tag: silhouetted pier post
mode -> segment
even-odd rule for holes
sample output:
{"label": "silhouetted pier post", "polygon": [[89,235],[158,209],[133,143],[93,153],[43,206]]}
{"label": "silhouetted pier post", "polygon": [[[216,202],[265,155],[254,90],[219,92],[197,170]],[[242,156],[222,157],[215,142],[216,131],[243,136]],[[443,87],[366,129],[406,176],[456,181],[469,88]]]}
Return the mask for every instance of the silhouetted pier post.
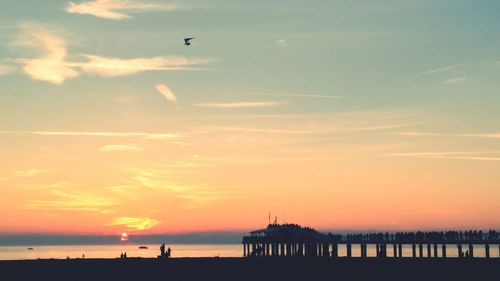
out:
{"label": "silhouetted pier post", "polygon": [[401,259],[403,257],[402,244],[399,244],[398,247],[398,253],[399,251],[398,255]]}
{"label": "silhouetted pier post", "polygon": [[485,256],[486,258],[490,258],[490,248],[489,244],[486,243],[485,246]]}
{"label": "silhouetted pier post", "polygon": [[363,243],[362,242],[360,246],[361,248],[361,256],[362,258],[366,258],[367,256],[367,245]]}
{"label": "silhouetted pier post", "polygon": [[442,244],[442,257],[445,258],[446,258],[446,244]]}
{"label": "silhouetted pier post", "polygon": [[472,258],[474,257],[474,248],[472,244],[469,244],[469,257]]}
{"label": "silhouetted pier post", "polygon": [[434,244],[434,258],[437,258],[438,256],[438,245],[436,244]]}
{"label": "silhouetted pier post", "polygon": [[329,244],[327,243],[323,243],[323,257],[329,257],[330,253],[329,252]]}
{"label": "silhouetted pier post", "polygon": [[332,246],[332,256],[333,258],[337,258],[338,256],[338,244],[334,243]]}
{"label": "silhouetted pier post", "polygon": [[463,257],[463,253],[462,246],[463,245],[459,244],[457,246],[458,253],[458,257],[461,258]]}
{"label": "silhouetted pier post", "polygon": [[417,254],[416,256],[416,244],[412,244],[412,257],[415,258],[416,258]]}
{"label": "silhouetted pier post", "polygon": [[347,253],[347,257],[350,258],[352,257],[352,246],[349,242],[347,245],[346,243]]}
{"label": "silhouetted pier post", "polygon": [[429,242],[427,245],[427,255],[429,259],[432,255],[431,254],[431,245]]}
{"label": "silhouetted pier post", "polygon": [[395,257],[396,259],[397,255],[397,244],[393,244],[393,257]]}
{"label": "silhouetted pier post", "polygon": [[423,256],[423,244],[419,244],[419,257],[422,258]]}
{"label": "silhouetted pier post", "polygon": [[387,244],[381,244],[381,256],[383,257],[387,257]]}
{"label": "silhouetted pier post", "polygon": [[381,254],[380,247],[380,246],[377,242],[376,247],[376,257],[380,257],[380,252]]}
{"label": "silhouetted pier post", "polygon": [[243,244],[244,252],[243,256],[246,257],[247,255],[247,245],[245,244]]}

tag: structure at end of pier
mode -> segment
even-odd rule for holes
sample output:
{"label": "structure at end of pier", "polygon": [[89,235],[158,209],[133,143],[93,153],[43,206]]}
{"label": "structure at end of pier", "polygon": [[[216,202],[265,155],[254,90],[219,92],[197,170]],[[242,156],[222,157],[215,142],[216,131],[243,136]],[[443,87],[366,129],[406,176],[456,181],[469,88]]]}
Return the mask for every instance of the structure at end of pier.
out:
{"label": "structure at end of pier", "polygon": [[244,256],[323,256],[327,257],[330,255],[329,250],[330,237],[311,228],[301,226],[294,224],[276,224],[269,224],[267,228],[250,232],[250,236],[243,237],[244,252]]}

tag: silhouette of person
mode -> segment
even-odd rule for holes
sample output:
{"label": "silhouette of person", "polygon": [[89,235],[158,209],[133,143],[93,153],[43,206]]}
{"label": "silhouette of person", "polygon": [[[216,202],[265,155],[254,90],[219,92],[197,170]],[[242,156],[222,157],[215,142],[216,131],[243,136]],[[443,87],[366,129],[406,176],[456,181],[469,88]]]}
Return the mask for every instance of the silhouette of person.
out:
{"label": "silhouette of person", "polygon": [[127,253],[125,251],[124,256],[124,258],[127,258]]}
{"label": "silhouette of person", "polygon": [[164,257],[165,255],[165,243],[163,243],[160,247],[161,257]]}
{"label": "silhouette of person", "polygon": [[167,257],[168,259],[171,255],[171,249],[172,248],[168,247],[167,252]]}

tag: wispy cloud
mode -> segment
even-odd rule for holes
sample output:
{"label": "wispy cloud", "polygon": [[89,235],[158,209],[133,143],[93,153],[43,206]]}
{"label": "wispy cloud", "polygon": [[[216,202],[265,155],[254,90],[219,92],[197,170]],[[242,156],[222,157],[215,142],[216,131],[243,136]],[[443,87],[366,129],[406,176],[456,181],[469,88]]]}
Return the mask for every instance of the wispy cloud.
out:
{"label": "wispy cloud", "polygon": [[372,126],[345,126],[334,128],[327,128],[323,127],[318,129],[298,130],[291,129],[273,128],[259,127],[261,128],[252,127],[230,126],[207,126],[199,128],[200,132],[207,131],[227,131],[240,132],[255,133],[278,134],[327,134],[340,133],[355,132],[378,131],[388,130],[415,126],[420,123],[402,123],[400,124],[374,125]]}
{"label": "wispy cloud", "polygon": [[392,157],[408,157],[430,159],[437,159],[460,160],[468,160],[491,161],[500,161],[500,151],[461,151],[457,152],[456,151],[452,152],[421,152],[399,153],[388,154],[385,156]]}
{"label": "wispy cloud", "polygon": [[451,78],[444,81],[443,83],[446,85],[451,85],[461,83],[466,81],[469,79],[466,77],[454,77],[456,78]]}
{"label": "wispy cloud", "polygon": [[107,152],[140,152],[144,150],[144,148],[136,146],[130,145],[116,144],[112,144],[114,145],[106,145],[99,148],[100,151]]}
{"label": "wispy cloud", "polygon": [[457,69],[474,64],[479,63],[481,63],[477,61],[472,62],[466,63],[461,64],[451,65],[443,67],[428,70],[417,74],[416,77],[423,77],[438,73],[444,72]]}
{"label": "wispy cloud", "polygon": [[213,202],[227,199],[231,197],[227,191],[217,190],[213,189],[207,190],[207,189],[194,186],[179,184],[177,183],[168,176],[166,170],[135,168],[130,168],[129,171],[133,174],[131,178],[134,186],[140,186],[154,189],[158,192],[169,192],[171,195],[184,201],[179,207],[190,209],[199,207]]}
{"label": "wispy cloud", "polygon": [[256,108],[275,107],[279,106],[283,104],[282,102],[272,101],[245,101],[241,102],[237,102],[217,103],[199,103],[194,105],[200,107],[219,108]]}
{"label": "wispy cloud", "polygon": [[89,60],[81,63],[71,63],[71,66],[78,67],[84,72],[105,77],[111,77],[126,76],[149,71],[185,70],[190,70],[192,66],[210,63],[208,59],[188,59],[184,57],[176,56],[166,56],[147,58],[134,58],[130,59],[116,58],[111,58],[92,55],[82,55]]}
{"label": "wispy cloud", "polygon": [[73,136],[96,137],[109,137],[132,138],[138,138],[154,140],[171,139],[179,138],[183,136],[177,134],[171,133],[154,133],[132,132],[80,132],[58,131],[0,131],[0,135],[28,135],[51,136],[65,136],[69,137]]}
{"label": "wispy cloud", "polygon": [[176,97],[168,86],[164,84],[157,84],[155,87],[157,91],[165,97],[168,101],[173,103],[177,103],[177,99]]}
{"label": "wispy cloud", "polygon": [[148,58],[127,58],[105,57],[88,54],[75,55],[74,57],[79,57],[79,61],[68,61],[67,41],[57,32],[50,28],[39,25],[31,24],[22,26],[20,35],[14,44],[19,46],[23,46],[35,49],[41,54],[35,58],[22,58],[16,60],[21,64],[24,71],[28,76],[35,80],[47,81],[56,84],[62,84],[66,79],[80,76],[81,72],[106,77],[111,77],[126,76],[151,71],[194,70],[196,69],[192,67],[210,63],[209,59],[190,59],[180,56],[160,56]]}
{"label": "wispy cloud", "polygon": [[142,12],[149,11],[168,10],[172,10],[176,8],[176,6],[163,4],[147,3],[131,0],[96,0],[94,1],[90,1],[78,3],[69,2],[65,10],[66,12],[74,14],[84,14],[112,20],[122,20],[132,17],[126,12]]}
{"label": "wispy cloud", "polygon": [[7,75],[13,73],[15,70],[15,68],[9,65],[0,65],[0,76]]}
{"label": "wispy cloud", "polygon": [[117,205],[116,201],[112,199],[96,196],[90,193],[78,192],[72,193],[53,190],[50,194],[57,198],[54,200],[30,200],[25,203],[25,208],[35,210],[56,210],[79,211],[83,211],[102,212],[106,213],[111,211],[110,207]]}
{"label": "wispy cloud", "polygon": [[448,137],[469,138],[476,138],[495,139],[500,139],[500,133],[496,133],[474,134],[462,134],[440,133],[418,132],[399,132],[396,134],[404,136],[426,137]]}
{"label": "wispy cloud", "polygon": [[17,59],[21,64],[24,71],[28,76],[35,80],[47,81],[56,84],[62,84],[66,79],[79,76],[79,72],[68,66],[65,60],[68,54],[65,40],[54,31],[39,25],[29,24],[21,25],[21,33],[14,43],[15,45],[29,47],[37,50],[40,54],[38,58],[25,59]]}
{"label": "wispy cloud", "polygon": [[278,40],[275,43],[276,46],[280,48],[284,48],[288,46],[288,44],[286,40],[282,39]]}
{"label": "wispy cloud", "polygon": [[128,229],[133,230],[145,230],[150,229],[157,225],[159,221],[155,219],[147,217],[120,217],[113,219],[113,223],[108,224],[114,226],[118,225],[120,226],[124,226]]}
{"label": "wispy cloud", "polygon": [[14,177],[33,177],[42,174],[50,172],[50,170],[40,169],[30,169],[26,170],[23,170],[15,171],[13,174]]}
{"label": "wispy cloud", "polygon": [[346,98],[346,96],[334,95],[330,95],[310,94],[304,94],[284,93],[261,93],[256,92],[252,93],[243,93],[249,95],[268,96],[275,96],[292,97],[296,97],[315,98],[334,99],[342,99]]}

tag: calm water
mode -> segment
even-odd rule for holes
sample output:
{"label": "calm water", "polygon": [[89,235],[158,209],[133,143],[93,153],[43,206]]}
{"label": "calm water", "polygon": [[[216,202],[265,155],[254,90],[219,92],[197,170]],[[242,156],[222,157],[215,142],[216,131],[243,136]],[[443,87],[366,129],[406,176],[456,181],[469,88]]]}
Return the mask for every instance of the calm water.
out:
{"label": "calm water", "polygon": [[[81,258],[84,253],[86,258],[114,258],[119,257],[120,253],[127,252],[128,257],[156,257],[159,253],[159,245],[146,245],[150,249],[139,249],[137,245],[79,245],[65,246],[57,245],[55,246],[33,246],[34,250],[28,250],[26,246],[0,246],[0,260],[39,259],[37,258],[47,259],[51,258],[64,259],[67,257],[74,258]],[[177,244],[170,245],[173,257],[241,257],[243,252],[242,245],[222,245],[218,244],[210,245],[188,244]],[[473,248],[475,257],[484,257],[485,253],[484,246],[477,245]],[[457,249],[456,245],[447,245],[447,257],[457,257]],[[498,245],[490,245],[490,253],[491,257],[499,257],[499,249]],[[411,257],[413,248],[409,245],[403,247],[403,257]],[[360,256],[360,249],[359,245],[353,245],[352,252],[353,256]],[[375,257],[375,245],[368,245],[368,256]],[[346,256],[346,248],[344,244],[339,247],[339,256]],[[393,256],[393,250],[392,245],[387,245],[388,256]],[[468,250],[468,245],[463,245],[463,251]],[[424,245],[424,256],[427,256],[427,249]],[[439,244],[438,254],[441,256],[441,249]]]}

